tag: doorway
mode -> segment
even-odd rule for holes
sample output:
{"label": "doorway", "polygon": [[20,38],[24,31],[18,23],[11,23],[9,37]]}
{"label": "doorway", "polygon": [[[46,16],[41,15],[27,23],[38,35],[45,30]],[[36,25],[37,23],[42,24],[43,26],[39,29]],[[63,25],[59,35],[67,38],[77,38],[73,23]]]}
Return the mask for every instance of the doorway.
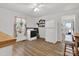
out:
{"label": "doorway", "polygon": [[16,36],[18,42],[19,41],[27,39],[26,38],[26,34],[25,36],[26,32],[26,22],[24,18],[20,17],[15,17],[15,21],[14,32]]}
{"label": "doorway", "polygon": [[72,41],[72,36],[74,32],[74,18],[69,18],[71,17],[67,18],[63,18],[62,21],[62,32],[61,30],[62,34],[62,41],[66,41],[64,40],[68,41]]}
{"label": "doorway", "polygon": [[65,40],[68,41],[72,41],[72,36],[74,31],[73,27],[74,29],[73,24],[73,22],[71,21],[69,21],[65,23]]}

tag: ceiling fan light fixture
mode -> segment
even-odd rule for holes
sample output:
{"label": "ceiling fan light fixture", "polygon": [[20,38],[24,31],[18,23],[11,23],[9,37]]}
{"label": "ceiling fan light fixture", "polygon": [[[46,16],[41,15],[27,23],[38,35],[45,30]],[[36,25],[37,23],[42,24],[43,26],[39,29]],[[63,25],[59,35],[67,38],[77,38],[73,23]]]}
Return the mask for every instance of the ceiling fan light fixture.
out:
{"label": "ceiling fan light fixture", "polygon": [[39,12],[39,8],[34,8],[34,12]]}

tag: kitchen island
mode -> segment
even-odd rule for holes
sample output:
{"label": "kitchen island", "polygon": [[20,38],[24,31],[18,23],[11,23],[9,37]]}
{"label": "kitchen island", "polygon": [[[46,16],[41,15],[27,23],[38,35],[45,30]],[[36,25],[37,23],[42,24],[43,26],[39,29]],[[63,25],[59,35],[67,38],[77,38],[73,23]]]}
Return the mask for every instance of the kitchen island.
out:
{"label": "kitchen island", "polygon": [[15,38],[8,35],[2,32],[0,32],[0,56],[12,56],[13,46],[13,45],[16,41],[16,39]]}

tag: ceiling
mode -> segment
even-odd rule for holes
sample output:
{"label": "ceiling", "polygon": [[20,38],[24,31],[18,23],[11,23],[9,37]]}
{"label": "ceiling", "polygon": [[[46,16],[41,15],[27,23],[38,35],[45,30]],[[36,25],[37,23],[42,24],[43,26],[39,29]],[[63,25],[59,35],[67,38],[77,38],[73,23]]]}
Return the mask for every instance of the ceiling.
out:
{"label": "ceiling", "polygon": [[[14,11],[23,13],[29,16],[36,17],[44,16],[45,15],[58,13],[64,11],[68,11],[74,9],[78,8],[77,9],[79,8],[79,4],[77,3],[0,3],[0,8],[3,8],[8,9]],[[34,12],[34,8],[38,8],[40,10],[36,12]]]}

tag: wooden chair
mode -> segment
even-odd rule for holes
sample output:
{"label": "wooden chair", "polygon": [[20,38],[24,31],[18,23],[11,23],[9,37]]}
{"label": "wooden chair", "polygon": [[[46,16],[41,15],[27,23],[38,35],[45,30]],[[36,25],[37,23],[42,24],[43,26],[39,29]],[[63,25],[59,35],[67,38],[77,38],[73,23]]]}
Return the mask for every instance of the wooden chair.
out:
{"label": "wooden chair", "polygon": [[66,56],[67,48],[66,47],[68,46],[72,48],[73,56],[75,56],[74,48],[75,46],[75,41],[73,35],[72,36],[72,41],[65,41],[64,53],[64,56]]}

